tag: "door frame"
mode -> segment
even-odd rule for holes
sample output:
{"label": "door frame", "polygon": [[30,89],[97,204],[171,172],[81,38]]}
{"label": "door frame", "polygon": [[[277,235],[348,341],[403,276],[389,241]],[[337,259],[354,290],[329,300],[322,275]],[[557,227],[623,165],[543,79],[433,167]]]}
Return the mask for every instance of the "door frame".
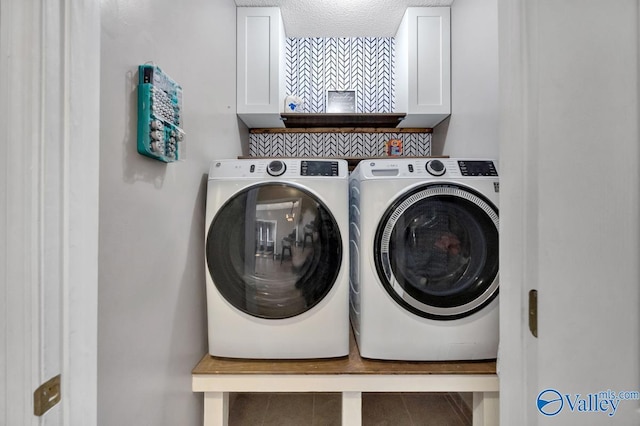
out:
{"label": "door frame", "polygon": [[[97,314],[98,238],[100,5],[90,0],[25,1],[19,0],[3,0],[0,4],[0,130],[6,143],[2,160],[4,171],[0,185],[4,205],[0,211],[0,234],[6,243],[0,250],[0,259],[5,271],[0,290],[5,296],[0,303],[0,312],[7,323],[0,333],[0,358],[7,375],[0,380],[0,411],[6,424],[72,424],[97,425]],[[33,392],[42,383],[57,374],[61,375],[61,402],[40,417],[33,415]]]}
{"label": "door frame", "polygon": [[535,6],[529,0],[498,0],[498,20],[500,99],[500,129],[501,189],[500,208],[501,215],[500,252],[501,297],[500,310],[500,346],[498,356],[498,370],[500,377],[500,418],[502,424],[537,424],[532,415],[527,389],[537,387],[537,372],[536,357],[528,355],[535,352],[536,340],[529,333],[527,328],[528,288],[536,288],[537,273],[534,269],[537,253],[527,247],[537,247],[536,235],[537,221],[535,205],[537,201],[536,187],[529,182],[537,182],[537,136],[534,132],[538,112],[532,108],[536,104],[534,98],[538,92],[536,73],[536,52],[531,47],[530,30],[538,24]]}

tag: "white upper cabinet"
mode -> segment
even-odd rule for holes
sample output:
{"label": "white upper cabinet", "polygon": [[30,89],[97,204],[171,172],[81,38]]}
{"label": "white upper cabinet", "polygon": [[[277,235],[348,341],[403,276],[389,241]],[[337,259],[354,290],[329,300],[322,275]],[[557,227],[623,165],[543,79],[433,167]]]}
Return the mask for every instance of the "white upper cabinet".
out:
{"label": "white upper cabinet", "polygon": [[398,127],[433,127],[450,115],[451,111],[450,7],[412,7],[407,9],[395,37],[395,77],[396,81],[395,100],[396,111],[408,113],[406,117]]}
{"label": "white upper cabinet", "polygon": [[[395,62],[392,73],[395,86],[393,92],[393,112],[407,114],[397,127],[418,128],[433,127],[451,114],[450,19],[450,7],[410,7],[406,11],[396,35],[394,44]],[[280,115],[284,110],[286,67],[286,37],[280,9],[276,7],[238,7],[237,12],[237,114],[249,128],[264,128],[285,127]]]}
{"label": "white upper cabinet", "polygon": [[285,50],[285,34],[280,9],[276,7],[239,7],[237,11],[237,114],[249,128],[274,127],[284,127],[280,118],[280,113],[284,110],[285,85],[284,81],[285,77],[284,54]]}

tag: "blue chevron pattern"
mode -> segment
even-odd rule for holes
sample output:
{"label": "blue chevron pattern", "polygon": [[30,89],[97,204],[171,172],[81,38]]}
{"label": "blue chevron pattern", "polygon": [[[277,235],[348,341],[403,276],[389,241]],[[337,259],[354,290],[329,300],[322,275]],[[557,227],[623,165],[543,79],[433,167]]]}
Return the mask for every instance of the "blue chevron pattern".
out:
{"label": "blue chevron pattern", "polygon": [[391,139],[399,139],[403,141],[403,156],[431,156],[431,133],[426,133],[280,133],[276,134],[250,134],[249,143],[249,156],[278,157],[283,156],[306,157],[352,157],[385,156],[385,142]]}
{"label": "blue chevron pattern", "polygon": [[285,138],[283,134],[274,134],[269,145],[270,149],[270,153],[269,156],[278,157],[286,156],[285,151],[286,146],[284,142]]}
{"label": "blue chevron pattern", "polygon": [[350,150],[350,156],[354,156],[359,157],[365,156],[365,148],[366,138],[363,133],[351,133]]}
{"label": "blue chevron pattern", "polygon": [[287,94],[298,95],[305,103],[302,111],[314,113],[325,112],[326,91],[351,89],[357,92],[356,112],[392,112],[394,100],[394,42],[393,38],[357,37],[359,38],[287,38],[285,50],[285,85]]}
{"label": "blue chevron pattern", "polygon": [[418,146],[416,151],[419,153],[415,155],[427,155],[421,152],[429,152],[428,156],[431,155],[431,148],[432,134],[430,133],[428,134],[419,134],[415,135],[417,142]]}
{"label": "blue chevron pattern", "polygon": [[391,38],[390,43],[390,77],[389,81],[391,102],[389,106],[389,112],[396,111],[395,96],[395,89],[396,85],[395,81],[395,51],[396,53],[395,44],[395,38]]}
{"label": "blue chevron pattern", "polygon": [[391,100],[392,96],[391,89],[391,83],[392,65],[392,55],[391,48],[392,44],[390,39],[378,39],[376,56],[377,56],[376,62],[378,65],[376,77],[376,90],[373,91],[373,96],[375,96],[375,111],[381,111],[390,112]]}
{"label": "blue chevron pattern", "polygon": [[295,142],[287,147],[288,148],[285,154],[288,156],[306,157],[310,157],[309,140],[309,133],[296,133],[289,135],[284,140],[290,139]]}
{"label": "blue chevron pattern", "polygon": [[416,135],[412,134],[407,137],[403,138],[403,154],[407,156],[416,156],[419,151],[417,149],[419,145],[417,141]]}
{"label": "blue chevron pattern", "polygon": [[312,67],[311,72],[311,81],[310,104],[309,108],[311,112],[320,113],[325,111],[326,86],[325,85],[325,39],[321,38],[313,38],[311,44],[311,51],[310,51]]}
{"label": "blue chevron pattern", "polygon": [[311,108],[309,107],[311,98],[312,86],[313,88],[312,71],[313,67],[311,55],[311,38],[301,38],[298,42],[298,48],[297,52],[298,56],[298,86],[289,94],[299,96],[303,101],[304,105],[303,110],[306,112],[316,112]]}
{"label": "blue chevron pattern", "polygon": [[277,142],[282,144],[282,155],[287,156],[296,156],[300,155],[298,152],[299,145],[298,144],[298,134],[292,134],[293,137],[283,137],[281,142],[279,141]]}
{"label": "blue chevron pattern", "polygon": [[249,140],[249,156],[254,157],[261,156],[258,149],[258,143],[259,145],[257,138],[251,137],[254,135],[250,135]]}
{"label": "blue chevron pattern", "polygon": [[298,40],[297,38],[287,38],[285,46],[285,89],[287,94],[296,93],[299,85],[298,80]]}
{"label": "blue chevron pattern", "polygon": [[318,76],[318,79],[324,78],[324,86],[326,90],[339,90],[340,88],[338,80],[339,70],[338,39],[336,38],[326,38],[324,43],[325,67],[323,71],[324,76]]}
{"label": "blue chevron pattern", "polygon": [[[270,150],[268,149],[269,145],[268,140],[265,136],[266,135],[256,135],[255,151],[257,156],[265,156],[270,155]],[[251,142],[250,145],[250,152],[252,151],[251,148]]]}
{"label": "blue chevron pattern", "polygon": [[324,152],[327,157],[336,157],[340,158],[348,156],[350,151],[349,142],[349,135],[341,134],[329,133],[323,134],[323,146]]}
{"label": "blue chevron pattern", "polygon": [[[287,38],[285,50],[285,82],[287,94],[297,95],[304,101],[302,112],[321,113],[326,111],[326,90],[356,90],[356,111],[366,113],[393,112],[395,104],[395,40],[391,38],[358,37],[354,38]],[[280,156],[322,156],[326,157],[375,156],[385,155],[384,143],[391,138],[403,140],[403,153],[407,156],[431,156],[431,133],[412,134],[394,133],[383,134],[367,133],[350,134],[330,133],[289,133],[285,134],[249,134],[249,155],[273,157]]]}
{"label": "blue chevron pattern", "polygon": [[306,142],[308,149],[308,156],[313,157],[323,157],[328,156],[324,149],[323,142],[323,133],[309,133],[305,134],[308,138]]}
{"label": "blue chevron pattern", "polygon": [[[363,56],[362,55],[363,82],[362,113],[370,113],[377,112],[375,103],[376,97],[375,95],[377,87],[377,70],[380,65],[378,64],[377,49],[378,40],[375,38],[365,38]],[[366,90],[372,88],[375,90]]]}
{"label": "blue chevron pattern", "polygon": [[352,52],[351,54],[352,39],[346,38],[338,38],[336,42],[337,81],[335,88],[338,90],[346,90],[352,88],[351,79],[351,65]]}
{"label": "blue chevron pattern", "polygon": [[365,80],[364,45],[365,39],[363,38],[356,38],[352,40],[351,47],[351,56],[350,60],[351,64],[351,88],[356,90],[356,112],[364,112],[363,105],[363,99],[366,85]]}
{"label": "blue chevron pattern", "polygon": [[389,133],[379,133],[381,134],[376,134],[377,138],[372,138],[374,143],[370,144],[369,153],[366,155],[375,156],[382,156],[386,155],[385,144],[388,140],[396,138],[395,134]]}

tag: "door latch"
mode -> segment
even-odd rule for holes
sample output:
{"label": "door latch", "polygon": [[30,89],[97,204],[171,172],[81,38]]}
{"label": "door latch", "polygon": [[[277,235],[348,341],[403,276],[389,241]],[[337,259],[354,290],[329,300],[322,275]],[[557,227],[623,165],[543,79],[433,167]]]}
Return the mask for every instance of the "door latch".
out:
{"label": "door latch", "polygon": [[34,416],[43,416],[45,413],[59,402],[61,398],[60,385],[61,376],[59,374],[38,387],[34,392]]}
{"label": "door latch", "polygon": [[533,336],[537,338],[538,336],[538,299],[537,290],[529,290],[529,308],[528,310],[529,328]]}

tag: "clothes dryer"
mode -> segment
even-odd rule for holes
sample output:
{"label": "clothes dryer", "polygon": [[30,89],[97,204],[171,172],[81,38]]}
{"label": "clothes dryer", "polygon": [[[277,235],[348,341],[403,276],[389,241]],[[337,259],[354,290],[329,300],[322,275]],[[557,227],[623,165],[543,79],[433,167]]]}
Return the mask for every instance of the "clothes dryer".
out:
{"label": "clothes dryer", "polygon": [[499,181],[496,162],[486,159],[378,159],[361,161],[350,177],[350,245],[351,261],[350,278],[351,320],[361,357],[378,359],[426,361],[489,359],[497,357],[498,335],[498,238],[499,222],[498,207]]}
{"label": "clothes dryer", "polygon": [[210,169],[207,192],[205,241],[209,353],[215,356],[237,358],[287,359],[337,357],[347,355],[349,350],[348,281],[348,164],[345,160],[244,159],[214,161]]}

